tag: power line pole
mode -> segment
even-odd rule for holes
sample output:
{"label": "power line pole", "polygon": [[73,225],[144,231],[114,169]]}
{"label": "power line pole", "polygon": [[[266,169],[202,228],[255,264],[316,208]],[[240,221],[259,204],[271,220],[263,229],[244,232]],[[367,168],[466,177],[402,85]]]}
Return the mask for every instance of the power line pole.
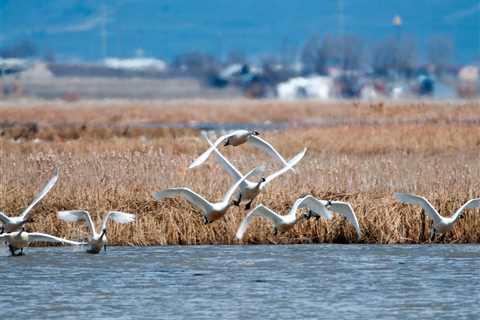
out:
{"label": "power line pole", "polygon": [[101,48],[102,52],[101,53],[104,60],[107,56],[107,52],[108,38],[107,40],[108,34],[106,28],[106,20],[107,16],[105,6],[102,6],[101,13],[101,19],[100,32]]}

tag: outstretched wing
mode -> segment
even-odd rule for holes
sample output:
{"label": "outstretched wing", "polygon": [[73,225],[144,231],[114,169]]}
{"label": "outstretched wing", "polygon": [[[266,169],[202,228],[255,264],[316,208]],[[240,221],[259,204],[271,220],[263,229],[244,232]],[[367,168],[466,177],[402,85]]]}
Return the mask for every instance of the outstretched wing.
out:
{"label": "outstretched wing", "polygon": [[82,210],[70,210],[68,211],[61,211],[57,212],[57,217],[62,220],[69,222],[75,222],[80,220],[84,220],[85,221],[90,232],[93,236],[96,233],[94,224],[92,219],[88,211]]}
{"label": "outstretched wing", "polygon": [[305,197],[297,199],[292,208],[292,210],[296,210],[302,208],[307,208],[317,214],[321,216],[325,219],[328,220],[332,218],[332,213],[327,209],[325,205],[326,205],[327,201],[317,199],[310,195],[305,196]]}
{"label": "outstretched wing", "polygon": [[287,166],[288,164],[287,162],[273,146],[263,139],[258,136],[254,135],[250,135],[247,140],[251,145],[267,153],[272,157],[278,160],[282,163],[283,166]]}
{"label": "outstretched wing", "polygon": [[346,202],[336,201],[331,201],[330,204],[329,208],[330,210],[340,214],[346,218],[354,227],[356,231],[357,235],[357,239],[361,239],[361,230],[359,225],[358,220],[353,209],[350,204]]}
{"label": "outstretched wing", "polygon": [[24,220],[28,219],[28,215],[32,208],[40,201],[41,201],[52,188],[56,183],[59,177],[57,168],[56,170],[55,168],[54,173],[54,174],[46,184],[41,190],[40,192],[36,194],[33,200],[30,204],[20,215],[20,217]]}
{"label": "outstretched wing", "polygon": [[414,204],[419,205],[424,209],[426,214],[432,219],[433,219],[436,224],[440,223],[442,220],[442,218],[435,208],[432,205],[426,198],[412,194],[396,192],[397,193],[394,193],[395,198],[401,202],[407,204]]}
{"label": "outstretched wing", "polygon": [[240,240],[242,239],[248,227],[251,222],[256,216],[260,216],[268,219],[272,221],[276,225],[282,223],[282,217],[270,209],[260,204],[248,213],[241,223],[237,231],[236,236],[237,239]]}
{"label": "outstretched wing", "polygon": [[244,176],[240,179],[233,185],[232,186],[225,195],[222,201],[222,202],[227,203],[228,203],[231,197],[232,197],[236,190],[240,185],[242,183],[248,178],[253,175],[255,175],[261,172],[263,172],[264,168],[263,166],[260,166],[250,171]]}
{"label": "outstretched wing", "polygon": [[241,172],[230,163],[218,150],[215,146],[209,139],[204,132],[203,134],[202,134],[211,147],[213,147],[213,151],[215,152],[216,156],[217,159],[219,163],[227,172],[227,173],[231,175],[235,181],[242,178],[242,176]]}
{"label": "outstretched wing", "polygon": [[5,213],[1,212],[0,213],[0,222],[3,222],[1,223],[6,224],[10,222],[11,220]]}
{"label": "outstretched wing", "polygon": [[195,206],[200,208],[205,214],[212,210],[212,204],[201,196],[191,190],[187,188],[171,188],[162,191],[153,193],[153,197],[158,201],[159,201],[165,198],[172,198],[177,196],[181,196]]}
{"label": "outstretched wing", "polygon": [[222,136],[216,140],[214,144],[211,146],[203,153],[196,159],[195,159],[189,167],[189,169],[193,168],[200,165],[207,160],[212,151],[219,146],[223,141],[231,136],[235,135],[235,132],[232,132],[232,133]]}
{"label": "outstretched wing", "polygon": [[122,224],[126,224],[134,221],[135,219],[135,215],[130,213],[126,213],[117,211],[110,211],[105,214],[103,219],[102,221],[101,230],[107,229],[106,228],[106,226],[109,219],[111,219],[116,222]]}
{"label": "outstretched wing", "polygon": [[307,150],[307,148],[303,150],[295,156],[290,160],[288,161],[286,166],[274,173],[266,178],[266,180],[262,185],[261,187],[263,188],[269,183],[276,178],[292,168],[303,158]]}
{"label": "outstretched wing", "polygon": [[480,198],[475,198],[477,199],[472,199],[468,201],[463,205],[453,214],[452,219],[456,220],[463,212],[465,209],[469,209],[480,208]]}
{"label": "outstretched wing", "polygon": [[28,234],[29,240],[29,242],[35,242],[33,241],[44,242],[49,242],[66,244],[75,245],[81,245],[85,243],[65,239],[53,236],[48,234],[40,233],[34,232],[36,233],[30,233]]}

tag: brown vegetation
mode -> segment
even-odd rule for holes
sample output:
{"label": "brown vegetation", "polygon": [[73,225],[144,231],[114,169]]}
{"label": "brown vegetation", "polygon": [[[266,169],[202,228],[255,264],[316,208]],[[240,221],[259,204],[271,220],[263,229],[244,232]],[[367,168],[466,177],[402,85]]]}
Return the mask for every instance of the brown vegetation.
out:
{"label": "brown vegetation", "polygon": [[[213,200],[220,199],[233,180],[211,158],[204,166],[187,171],[188,164],[207,147],[194,130],[166,130],[159,134],[116,135],[105,131],[102,137],[92,134],[50,140],[39,143],[28,139],[20,143],[8,137],[0,138],[0,210],[15,215],[27,204],[54,167],[60,170],[59,182],[45,199],[33,211],[34,222],[27,228],[75,239],[85,234],[86,228],[77,223],[63,223],[56,218],[57,210],[88,209],[98,221],[105,211],[114,209],[138,214],[136,222],[130,225],[109,224],[109,240],[114,244],[150,245],[155,244],[177,244],[236,243],[233,236],[246,211],[233,207],[224,219],[205,226],[198,211],[181,198],[155,202],[150,193],[169,187],[186,186]],[[358,216],[363,233],[362,243],[428,243],[430,221],[419,207],[399,204],[391,197],[394,191],[412,192],[426,196],[444,214],[450,214],[469,198],[480,196],[480,127],[457,123],[433,124],[426,125],[402,124],[386,126],[342,126],[326,128],[291,129],[263,134],[283,155],[292,156],[306,145],[309,150],[297,169],[297,174],[289,173],[272,183],[254,204],[262,203],[281,213],[286,213],[298,196],[309,194],[325,199],[337,199],[351,202]],[[436,104],[370,105],[341,104],[336,108],[316,106],[313,102],[281,105],[293,119],[307,120],[311,117],[336,116],[345,118],[350,110],[353,117],[369,117],[398,119],[409,117],[466,118],[478,111],[478,103],[461,106]],[[344,219],[337,217],[332,221],[302,221],[290,232],[273,236],[270,223],[259,218],[247,232],[244,243],[352,242],[354,238],[354,230]],[[184,107],[178,106],[181,114],[171,114],[171,121],[186,121],[190,109],[192,119],[203,121],[214,119],[214,111],[224,110],[227,115],[217,112],[218,121],[244,121],[257,107],[266,109],[254,117],[260,122],[269,116],[278,121],[286,120],[289,116],[273,112],[273,102],[255,103],[233,102],[231,108],[215,105],[209,110],[205,101],[196,106],[191,102],[186,102]],[[463,243],[480,242],[480,210],[467,210],[465,216],[443,241]],[[58,110],[35,114],[31,107],[0,108],[0,117],[10,121],[37,121],[44,124],[59,121],[69,121],[70,117]],[[225,154],[244,171],[262,163],[270,162],[270,158],[248,146],[240,146],[253,152],[250,156],[241,155],[238,149],[221,149]],[[137,118],[146,121],[162,121],[164,106],[151,114],[141,108],[137,110],[132,106],[120,114],[124,123],[136,112],[145,112]],[[110,124],[106,115],[86,107],[74,112],[83,121]]]}

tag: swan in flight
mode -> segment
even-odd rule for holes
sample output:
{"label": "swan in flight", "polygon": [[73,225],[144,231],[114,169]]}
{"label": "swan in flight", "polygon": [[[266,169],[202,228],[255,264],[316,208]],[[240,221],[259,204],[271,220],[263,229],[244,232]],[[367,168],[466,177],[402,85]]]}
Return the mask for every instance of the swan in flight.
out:
{"label": "swan in flight", "polygon": [[[353,209],[349,203],[340,201],[317,200],[326,210],[331,211],[338,213],[346,218],[354,227],[356,231],[357,240],[360,240],[361,236],[361,231],[359,223],[355,213]],[[318,218],[320,217],[317,212],[313,211],[314,210],[310,210],[304,214],[304,218],[309,219],[313,217]]]}
{"label": "swan in flight", "polygon": [[4,213],[0,211],[0,221],[3,225],[0,230],[0,234],[4,232],[9,233],[16,231],[22,228],[22,226],[28,222],[34,222],[30,218],[30,214],[33,207],[45,197],[47,193],[51,190],[56,183],[59,176],[56,168],[53,175],[41,190],[41,191],[36,194],[33,200],[28,207],[24,209],[20,216],[14,217],[9,217]]}
{"label": "swan in flight", "polygon": [[247,214],[237,230],[236,237],[239,241],[242,239],[249,225],[256,216],[260,216],[268,219],[272,221],[274,233],[276,235],[278,231],[283,232],[287,231],[293,227],[298,220],[296,214],[297,210],[301,208],[307,208],[311,211],[323,217],[327,220],[331,218],[331,214],[319,200],[310,195],[303,197],[296,200],[288,214],[283,216],[278,214],[264,205],[260,204]]}
{"label": "swan in flight", "polygon": [[[12,256],[19,256],[23,255],[23,249],[28,247],[29,243],[34,242],[49,242],[66,244],[73,245],[80,245],[84,243],[82,243],[65,239],[60,238],[47,234],[35,232],[32,233],[26,232],[23,227],[20,231],[17,231],[8,233],[4,233],[0,235],[0,241],[6,241]],[[20,253],[16,253],[19,249]]]}
{"label": "swan in flight", "polygon": [[233,185],[231,187],[224,196],[222,201],[214,203],[210,202],[198,194],[187,188],[172,188],[162,191],[153,193],[153,197],[158,201],[159,201],[165,198],[170,198],[178,196],[182,197],[193,205],[201,209],[203,214],[204,223],[207,224],[219,219],[224,216],[228,208],[235,203],[229,201],[233,196],[234,193],[241,183],[250,176],[259,173],[263,171],[263,167],[259,167],[252,170],[242,177]]}
{"label": "swan in flight", "polygon": [[110,211],[105,214],[102,221],[101,226],[101,231],[97,233],[95,226],[91,217],[88,211],[82,210],[72,210],[68,211],[61,211],[57,213],[58,218],[65,221],[72,222],[81,220],[85,221],[89,230],[90,234],[88,242],[89,248],[87,251],[89,253],[96,254],[100,252],[102,248],[106,251],[107,245],[107,222],[111,219],[118,223],[124,224],[132,222],[135,220],[135,215],[133,214],[115,211]]}
{"label": "swan in flight", "polygon": [[[299,153],[287,162],[286,166],[267,177],[262,177],[257,183],[246,179],[239,185],[238,199],[233,203],[238,206],[240,205],[240,199],[243,201],[248,201],[245,209],[249,210],[253,201],[260,192],[264,190],[269,183],[295,166],[304,156],[307,150],[305,147],[304,150]],[[242,177],[242,173],[214,147],[214,151],[217,159],[221,166],[236,180],[240,179]],[[212,142],[206,136],[205,138],[211,146],[213,146]]]}
{"label": "swan in flight", "polygon": [[423,208],[425,212],[433,221],[433,227],[431,230],[431,235],[430,239],[432,240],[435,238],[436,232],[444,234],[452,229],[457,220],[460,218],[462,213],[466,209],[480,208],[480,198],[472,199],[468,201],[464,204],[450,217],[445,217],[441,216],[438,212],[426,198],[412,194],[396,192],[394,195],[396,199],[405,204],[414,204],[419,205]]}
{"label": "swan in flight", "polygon": [[[273,146],[258,136],[260,134],[256,131],[248,130],[237,130],[229,134],[224,135],[217,139],[213,145],[211,142],[209,148],[195,160],[192,163],[189,167],[189,169],[196,167],[200,165],[207,160],[209,156],[221,143],[225,141],[224,146],[232,145],[233,146],[238,146],[247,142],[253,146],[268,153],[269,155],[278,160],[284,165],[282,166],[286,166],[289,164],[287,162]],[[206,138],[207,138],[205,133],[201,134]]]}

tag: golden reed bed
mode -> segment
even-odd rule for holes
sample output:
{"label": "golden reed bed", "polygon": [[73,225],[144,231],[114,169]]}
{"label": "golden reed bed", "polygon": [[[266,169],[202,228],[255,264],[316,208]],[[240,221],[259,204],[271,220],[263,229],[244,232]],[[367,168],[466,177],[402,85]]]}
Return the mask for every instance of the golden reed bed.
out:
{"label": "golden reed bed", "polygon": [[[0,132],[0,210],[10,214],[18,213],[27,204],[55,166],[60,170],[59,182],[33,213],[34,222],[27,228],[75,239],[86,235],[85,225],[60,222],[56,217],[57,210],[86,209],[99,219],[106,210],[114,209],[138,214],[136,222],[129,225],[109,224],[109,241],[113,244],[151,245],[156,244],[232,244],[237,227],[246,213],[243,209],[232,208],[223,220],[204,226],[199,213],[182,199],[155,202],[150,193],[169,187],[187,186],[213,200],[220,199],[233,180],[216,164],[213,157],[202,167],[188,171],[188,164],[207,146],[195,130],[138,130],[133,134],[122,134],[115,130],[104,129],[101,135],[87,128],[92,124],[128,123],[128,116],[134,121],[185,121],[189,115],[191,120],[229,122],[244,121],[257,110],[257,122],[269,117],[277,121],[285,121],[290,116],[296,120],[316,118],[430,119],[429,124],[409,124],[366,126],[342,126],[326,128],[292,129],[262,134],[283,154],[291,157],[306,145],[309,150],[297,169],[298,174],[289,173],[272,183],[256,202],[285,214],[298,196],[309,194],[325,199],[336,199],[350,201],[357,214],[363,232],[362,243],[428,243],[430,222],[418,207],[399,204],[391,197],[394,191],[412,192],[426,196],[444,214],[450,214],[468,199],[480,196],[480,126],[466,123],[442,121],[446,119],[463,119],[480,115],[480,105],[476,102],[461,104],[418,103],[392,104],[347,104],[284,103],[276,107],[274,102],[255,103],[239,101],[223,107],[220,103],[195,102],[134,105],[92,105],[64,106],[58,103],[46,106],[48,113],[41,105],[0,106],[0,119],[17,123],[39,122],[42,129],[30,136],[14,140],[9,128]],[[351,242],[355,240],[353,227],[337,216],[333,221],[302,221],[290,232],[273,236],[270,223],[259,218],[249,229],[242,243],[282,243]],[[445,238],[446,243],[480,243],[480,210],[467,210],[465,216]],[[225,149],[224,154],[244,171],[271,159],[247,145],[236,149]],[[61,128],[52,133],[52,126],[59,123],[83,123],[83,129]],[[239,149],[253,151],[249,156],[241,155]],[[75,131],[73,135],[64,135],[69,130]],[[172,112],[177,107],[180,114]],[[39,142],[32,138],[46,139]]]}

